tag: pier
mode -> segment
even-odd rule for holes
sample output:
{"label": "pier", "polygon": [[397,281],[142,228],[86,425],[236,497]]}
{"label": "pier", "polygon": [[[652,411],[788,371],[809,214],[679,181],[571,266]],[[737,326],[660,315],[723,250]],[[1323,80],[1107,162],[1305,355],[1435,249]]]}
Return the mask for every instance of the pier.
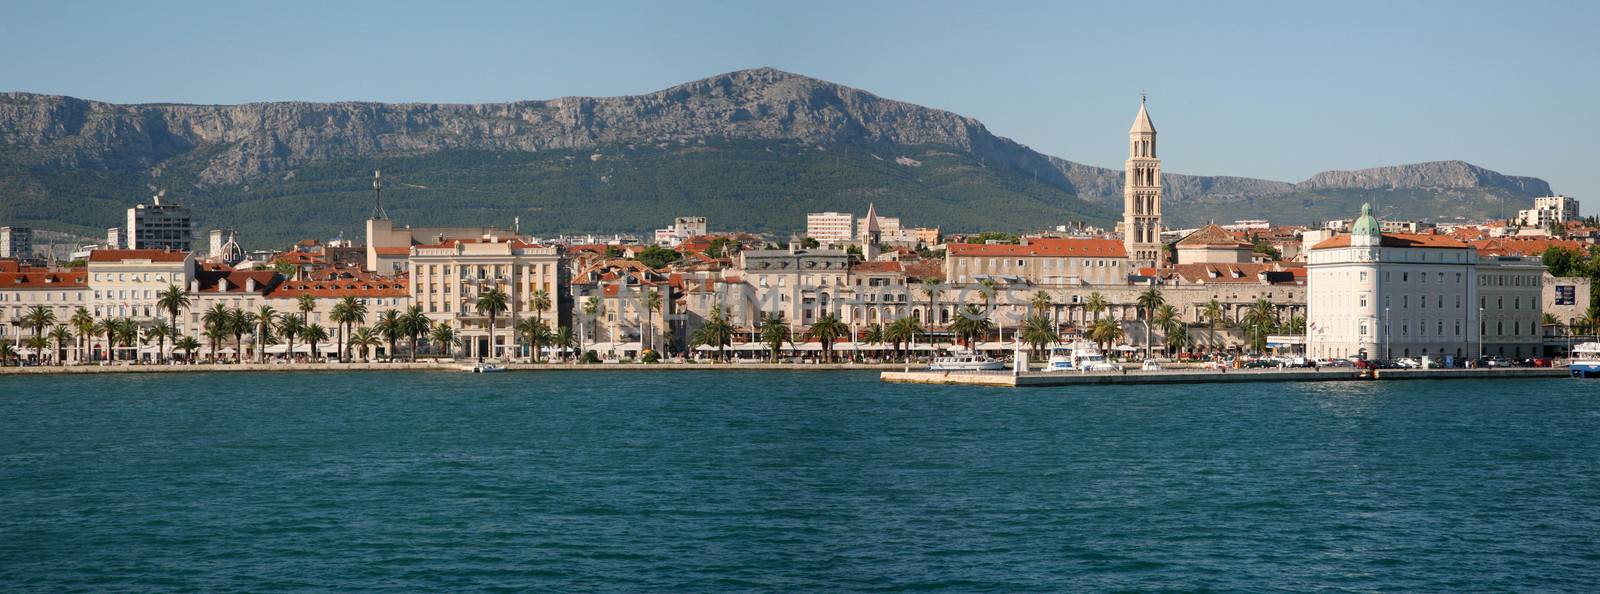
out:
{"label": "pier", "polygon": [[1246,369],[1221,371],[1193,369],[1086,373],[1072,372],[1026,372],[1018,375],[1008,371],[884,371],[880,377],[883,382],[923,384],[962,385],[997,387],[1046,387],[1092,385],[1141,385],[1160,384],[1402,380],[1456,379],[1562,378],[1570,375],[1566,367],[1554,368],[1434,369],[1391,369],[1371,371],[1346,368],[1326,369]]}

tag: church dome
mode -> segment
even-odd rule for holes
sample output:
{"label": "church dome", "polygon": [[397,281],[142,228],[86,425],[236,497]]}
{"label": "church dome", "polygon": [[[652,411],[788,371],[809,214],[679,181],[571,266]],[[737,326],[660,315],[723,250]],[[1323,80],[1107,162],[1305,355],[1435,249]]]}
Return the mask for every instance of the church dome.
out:
{"label": "church dome", "polygon": [[1353,223],[1351,230],[1351,234],[1355,236],[1360,236],[1379,237],[1381,234],[1381,228],[1376,219],[1373,215],[1370,203],[1363,203],[1361,214]]}

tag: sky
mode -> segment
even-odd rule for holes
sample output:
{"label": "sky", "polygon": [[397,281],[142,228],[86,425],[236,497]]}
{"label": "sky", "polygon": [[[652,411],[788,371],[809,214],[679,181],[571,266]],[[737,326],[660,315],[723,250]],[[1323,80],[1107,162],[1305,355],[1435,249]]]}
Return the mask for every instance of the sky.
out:
{"label": "sky", "polygon": [[1583,202],[1586,215],[1600,210],[1600,125],[1593,116],[1600,101],[1600,1],[1177,2],[807,2],[663,1],[633,2],[80,2],[0,0],[0,91],[29,91],[116,102],[238,103],[277,100],[465,103],[644,93],[725,72],[764,65],[864,89],[874,94],[975,117],[992,130],[1050,155],[1120,169],[1140,92],[1147,92],[1166,171],[1299,181],[1320,171],[1458,159],[1511,175],[1536,176]]}

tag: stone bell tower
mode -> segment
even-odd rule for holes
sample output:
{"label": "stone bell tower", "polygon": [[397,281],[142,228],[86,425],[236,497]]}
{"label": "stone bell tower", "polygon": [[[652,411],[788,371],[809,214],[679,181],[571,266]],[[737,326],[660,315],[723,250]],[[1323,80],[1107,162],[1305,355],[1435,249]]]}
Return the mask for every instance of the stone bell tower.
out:
{"label": "stone bell tower", "polygon": [[1125,165],[1124,206],[1122,229],[1127,257],[1138,266],[1165,266],[1167,259],[1162,241],[1160,161],[1156,151],[1156,132],[1145,106],[1145,97],[1141,93],[1141,105],[1129,133],[1130,153]]}

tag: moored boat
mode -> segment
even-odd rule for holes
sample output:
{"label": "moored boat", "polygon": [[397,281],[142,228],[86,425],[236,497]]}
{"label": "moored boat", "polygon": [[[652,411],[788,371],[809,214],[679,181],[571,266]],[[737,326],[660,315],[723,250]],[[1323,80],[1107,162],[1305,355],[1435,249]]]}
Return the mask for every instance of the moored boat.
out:
{"label": "moored boat", "polygon": [[1600,377],[1600,342],[1586,342],[1572,348],[1569,369],[1573,377],[1590,378]]}
{"label": "moored boat", "polygon": [[934,371],[998,371],[1006,369],[1002,361],[974,353],[961,353],[954,355],[934,358],[928,369]]}

